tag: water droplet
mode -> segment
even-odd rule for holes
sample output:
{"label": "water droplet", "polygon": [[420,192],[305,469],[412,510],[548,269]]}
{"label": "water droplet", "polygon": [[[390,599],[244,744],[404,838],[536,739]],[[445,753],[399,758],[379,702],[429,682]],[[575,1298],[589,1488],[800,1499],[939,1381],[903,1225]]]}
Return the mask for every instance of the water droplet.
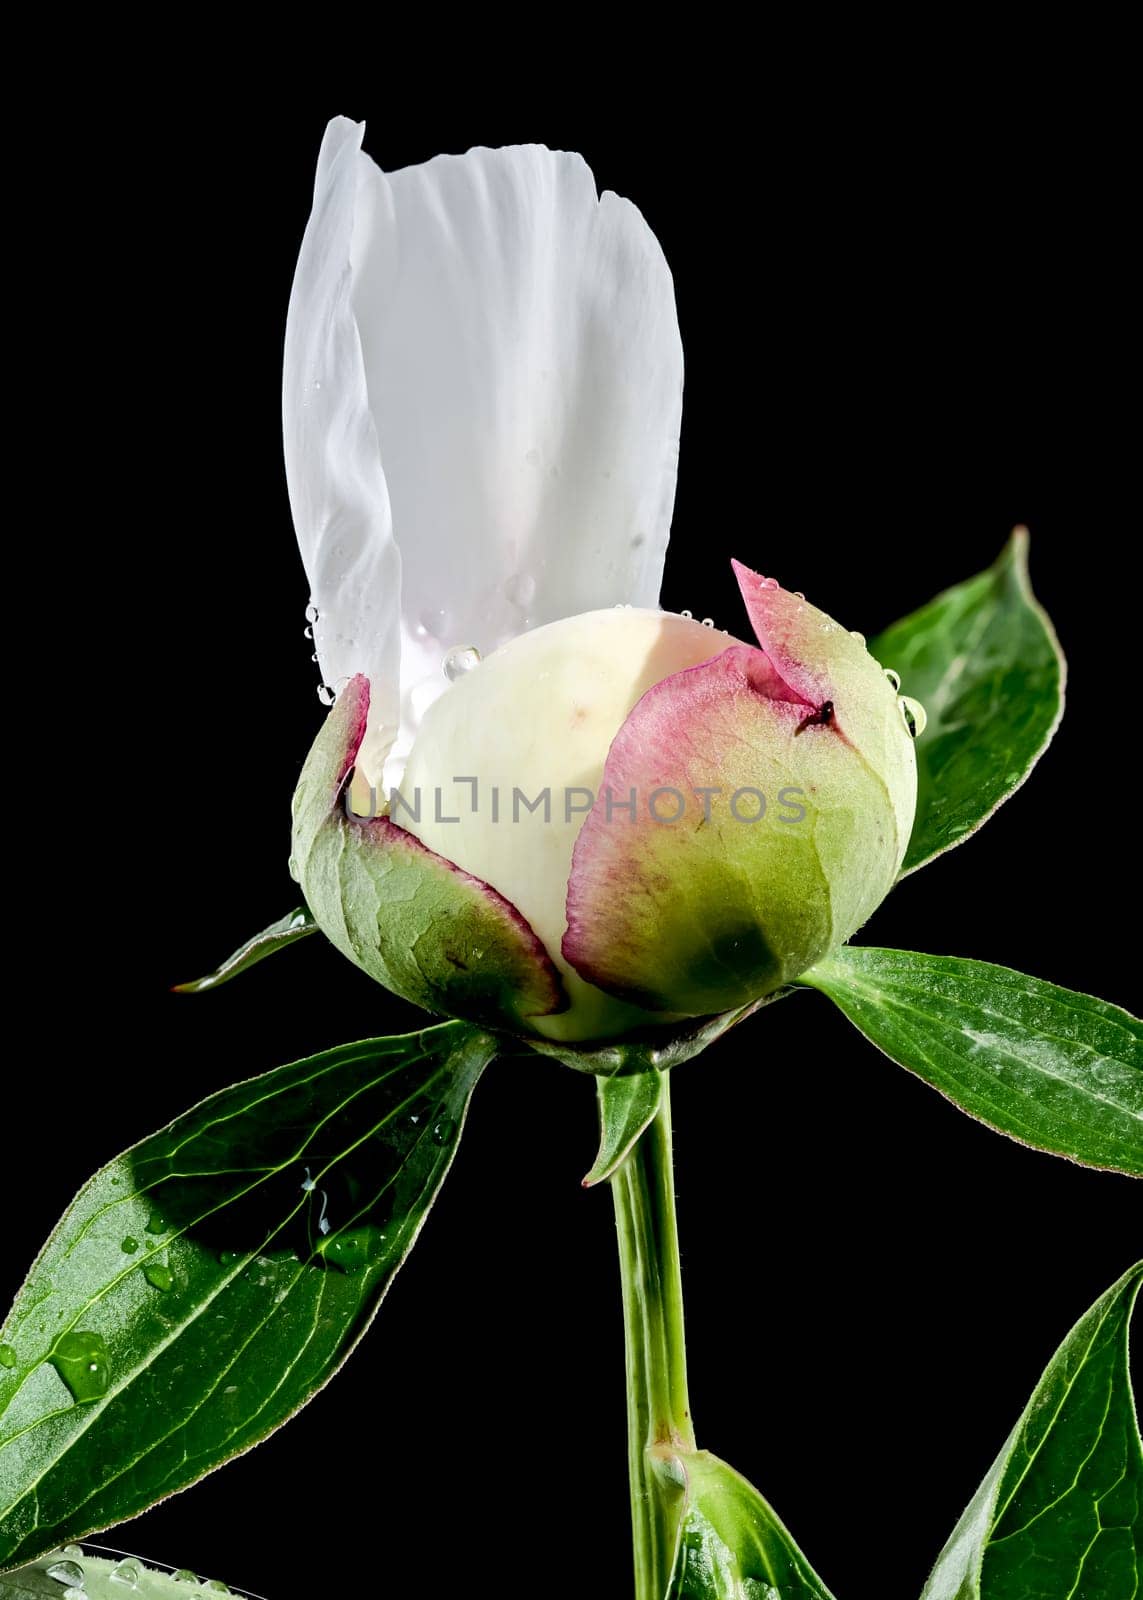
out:
{"label": "water droplet", "polygon": [[330,686],[323,683],[317,687],[317,696],[321,704],[327,708],[333,706],[337,698],[335,690]]}
{"label": "water droplet", "polygon": [[419,635],[439,639],[443,637],[448,631],[449,619],[449,612],[443,608],[427,609],[420,613],[417,628]]}
{"label": "water droplet", "polygon": [[75,1560],[66,1559],[55,1562],[46,1569],[46,1576],[61,1584],[79,1586],[84,1584],[85,1576],[84,1569]]}
{"label": "water droplet", "polygon": [[927,714],[923,705],[917,700],[908,696],[901,696],[897,702],[907,729],[911,737],[917,738],[924,732],[927,724]]}
{"label": "water droplet", "polygon": [[189,1569],[182,1568],[175,1571],[172,1575],[175,1582],[193,1584],[197,1586],[199,1581],[197,1575]]}
{"label": "water droplet", "polygon": [[137,1591],[142,1574],[142,1569],[139,1563],[131,1557],[119,1562],[110,1574],[110,1582]]}
{"label": "water droplet", "polygon": [[859,644],[863,646],[866,644],[866,638],[864,634],[856,630],[851,630],[851,635],[857,642]]}
{"label": "water droplet", "polygon": [[316,664],[319,663],[319,654],[315,651],[310,655],[311,662]]}
{"label": "water droplet", "polygon": [[0,1368],[11,1370],[17,1363],[17,1356],[13,1347],[7,1344],[2,1344],[0,1347]]}
{"label": "water droplet", "polygon": [[159,1212],[153,1211],[145,1225],[146,1233],[157,1236],[163,1234],[166,1230],[165,1220]]}
{"label": "water droplet", "polygon": [[455,682],[476,667],[481,659],[479,652],[474,646],[454,646],[446,654],[442,663],[444,675],[449,682]]}
{"label": "water droplet", "polygon": [[69,1544],[62,1547],[59,1553],[62,1557],[76,1559],[80,1559],[84,1557],[84,1552],[80,1546],[76,1544]]}
{"label": "water droplet", "polygon": [[348,1274],[358,1273],[384,1255],[384,1234],[374,1225],[366,1224],[359,1227],[344,1230],[318,1244],[317,1251],[328,1263],[335,1265]]}
{"label": "water droplet", "polygon": [[506,588],[507,597],[512,604],[522,609],[526,609],[531,603],[535,596],[536,588],[536,580],[530,573],[518,573],[509,579]]}
{"label": "water droplet", "polygon": [[439,1145],[443,1145],[451,1138],[455,1131],[455,1121],[448,1117],[442,1117],[434,1123],[432,1131],[433,1141]]}
{"label": "water droplet", "polygon": [[68,1587],[62,1593],[61,1600],[90,1600],[85,1589],[74,1587]]}
{"label": "water droplet", "polygon": [[147,1282],[155,1288],[163,1292],[168,1291],[173,1287],[174,1277],[172,1270],[167,1264],[157,1261],[148,1261],[143,1267],[143,1274]]}
{"label": "water droplet", "polygon": [[82,1403],[102,1398],[109,1386],[111,1373],[109,1354],[101,1334],[83,1331],[74,1331],[62,1335],[49,1358],[77,1402]]}
{"label": "water droplet", "polygon": [[794,591],[795,598],[799,600],[804,602],[805,596],[803,592],[799,591]]}
{"label": "water droplet", "polygon": [[778,580],[774,578],[763,577],[760,581],[760,587],[769,590],[777,590],[780,586]]}
{"label": "water droplet", "polygon": [[130,1255],[136,1253],[139,1248],[139,1241],[132,1236],[127,1236],[121,1242],[121,1249],[123,1253]]}
{"label": "water droplet", "polygon": [[884,675],[889,682],[894,691],[899,691],[901,683],[900,675],[894,669],[883,669]]}
{"label": "water droplet", "polygon": [[702,620],[702,626],[713,629],[714,627],[714,620],[710,617],[704,617]]}
{"label": "water droplet", "polygon": [[319,619],[319,613],[317,607],[311,600],[307,605],[305,609],[305,616],[308,623],[312,625]]}
{"label": "water droplet", "polygon": [[220,1580],[210,1579],[212,1580],[203,1580],[201,1587],[208,1592],[215,1593],[230,1594],[231,1592],[228,1586]]}
{"label": "water droplet", "polygon": [[689,609],[684,609],[680,612],[680,616],[691,621],[693,618],[693,612]]}
{"label": "water droplet", "polygon": [[314,629],[312,624],[307,623],[303,631],[304,638],[313,639],[314,635]]}
{"label": "water droplet", "polygon": [[239,1255],[236,1251],[224,1250],[219,1253],[219,1261],[222,1266],[227,1267],[232,1265],[239,1260]]}

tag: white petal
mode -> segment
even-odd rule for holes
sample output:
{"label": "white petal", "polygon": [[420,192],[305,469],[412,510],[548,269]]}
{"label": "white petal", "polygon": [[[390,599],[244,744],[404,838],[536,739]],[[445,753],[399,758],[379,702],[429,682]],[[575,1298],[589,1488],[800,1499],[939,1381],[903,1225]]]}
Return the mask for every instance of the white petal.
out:
{"label": "white petal", "polygon": [[312,211],[301,246],[287,316],[283,392],[285,458],[292,512],[313,601],[319,613],[314,632],[324,681],[337,689],[355,672],[365,672],[371,681],[370,727],[361,757],[368,770],[377,771],[399,723],[400,607],[400,557],[393,538],[390,504],[371,410],[353,299],[351,252],[355,238],[358,187],[371,168],[359,151],[364,128],[339,117],[328,125],[319,156]]}
{"label": "white petal", "polygon": [[675,489],[682,388],[682,353],[671,277],[661,249],[636,208],[610,192],[598,198],[592,173],[579,156],[528,146],[447,156],[385,176],[365,157],[352,240],[353,300],[402,571],[402,730],[395,757],[407,750],[420,715],[446,686],[442,658],[453,645],[475,645],[484,655],[525,628],[622,602],[654,607],[658,597]]}

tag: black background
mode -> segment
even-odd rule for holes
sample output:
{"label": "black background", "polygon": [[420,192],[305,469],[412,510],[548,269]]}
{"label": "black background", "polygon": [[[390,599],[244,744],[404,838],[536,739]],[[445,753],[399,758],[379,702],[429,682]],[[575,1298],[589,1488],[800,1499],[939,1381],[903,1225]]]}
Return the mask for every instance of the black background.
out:
{"label": "black background", "polygon": [[[368,93],[300,86],[265,103],[218,83],[144,103],[97,102],[62,127],[60,247],[43,248],[45,314],[71,376],[32,429],[67,447],[39,494],[40,551],[60,595],[51,616],[54,734],[29,734],[49,813],[22,826],[53,845],[30,902],[28,1018],[68,1043],[20,1081],[63,1129],[34,1151],[5,1223],[5,1269],[12,1283],[86,1171],[216,1087],[341,1040],[415,1026],[415,1015],[314,939],[201,1000],[166,993],[296,902],[286,871],[289,793],[320,717],[280,454],[279,381],[285,306],[325,118],[340,111],[368,121],[367,149],[388,169],[474,144],[535,140],[583,151],[601,184],[634,198],[659,236],[674,271],[688,368],[679,489],[663,603],[742,628],[727,559],[735,554],[867,634],[993,559],[1015,522],[1031,526],[1034,581],[1072,662],[1064,727],[1027,786],[968,844],[899,886],[862,938],[997,961],[1130,1005],[1136,972],[1137,508],[1129,467],[1126,214],[1113,109],[1027,71],[930,101],[926,83],[830,108],[809,73],[796,111],[755,121],[734,90],[700,128],[673,87],[660,94],[602,61],[591,94],[402,93],[399,63]],[[675,1075],[677,1165],[694,1405],[700,1437],[768,1495],[838,1597],[913,1595],[1057,1344],[1077,1316],[1140,1252],[1140,1203],[1131,1182],[1036,1154],[983,1129],[876,1053],[822,998],[806,994],[779,1005]],[[495,1595],[621,1597],[629,1591],[621,1325],[609,1194],[579,1189],[596,1135],[590,1082],[541,1061],[496,1065],[481,1086],[452,1176],[372,1332],[332,1387],[268,1444],[115,1534],[113,1542],[286,1599],[304,1594],[454,1595],[482,1577]]]}

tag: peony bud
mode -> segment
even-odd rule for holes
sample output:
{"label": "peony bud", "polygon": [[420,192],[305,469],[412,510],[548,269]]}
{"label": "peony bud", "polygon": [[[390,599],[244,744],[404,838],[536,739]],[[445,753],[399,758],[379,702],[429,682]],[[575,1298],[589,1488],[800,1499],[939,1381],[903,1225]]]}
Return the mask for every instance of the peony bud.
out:
{"label": "peony bud", "polygon": [[756,645],[655,608],[674,488],[682,362],[670,278],[658,247],[633,206],[596,191],[580,159],[536,149],[470,152],[385,178],[359,150],[360,129],[338,120],[328,130],[288,319],[285,386],[286,451],[295,521],[312,586],[314,640],[335,705],[310,754],[294,802],[294,866],[316,920],[345,954],[394,991],[433,1010],[562,1041],[612,1040],[658,1024],[722,1012],[771,994],[856,931],[892,885],[907,845],[917,789],[910,726],[891,684],[860,641],[802,599],[735,565]]}

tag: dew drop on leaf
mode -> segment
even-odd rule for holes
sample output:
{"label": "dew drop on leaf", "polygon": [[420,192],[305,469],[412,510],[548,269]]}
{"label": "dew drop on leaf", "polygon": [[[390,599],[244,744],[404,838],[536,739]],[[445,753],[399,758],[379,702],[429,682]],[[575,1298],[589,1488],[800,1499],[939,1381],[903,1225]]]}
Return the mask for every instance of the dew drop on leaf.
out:
{"label": "dew drop on leaf", "polygon": [[83,1331],[74,1331],[62,1335],[49,1358],[78,1404],[102,1398],[109,1386],[111,1373],[109,1354],[101,1334]]}
{"label": "dew drop on leaf", "polygon": [[166,1292],[172,1288],[174,1281],[174,1276],[172,1270],[167,1264],[156,1261],[148,1261],[143,1268],[143,1274],[147,1282],[160,1291]]}
{"label": "dew drop on leaf", "polygon": [[17,1358],[16,1353],[12,1346],[4,1344],[0,1346],[0,1368],[11,1369],[15,1367],[17,1363]]}
{"label": "dew drop on leaf", "polygon": [[319,617],[319,613],[317,607],[311,600],[307,605],[305,609],[305,615],[307,622],[311,625],[317,621]]}
{"label": "dew drop on leaf", "polygon": [[346,1229],[319,1243],[316,1251],[328,1264],[335,1265],[348,1274],[360,1272],[384,1255],[384,1235],[375,1225],[367,1224],[360,1227]]}
{"label": "dew drop on leaf", "polygon": [[328,707],[332,707],[336,700],[336,694],[333,688],[326,684],[320,684],[317,690],[317,697],[322,705]]}
{"label": "dew drop on leaf", "polygon": [[448,1117],[442,1117],[434,1123],[432,1131],[433,1141],[439,1145],[445,1145],[455,1132],[455,1123],[453,1119]]}
{"label": "dew drop on leaf", "polygon": [[900,676],[894,669],[883,669],[884,675],[889,682],[894,691],[899,691],[901,686],[901,681]]}
{"label": "dew drop on leaf", "polygon": [[110,1574],[110,1583],[119,1585],[128,1589],[137,1591],[142,1572],[139,1563],[132,1558],[127,1558],[119,1562]]}
{"label": "dew drop on leaf", "polygon": [[82,1586],[85,1580],[84,1569],[75,1560],[66,1559],[55,1562],[46,1569],[46,1575],[58,1583],[71,1586]]}
{"label": "dew drop on leaf", "polygon": [[126,1236],[121,1243],[121,1248],[122,1252],[129,1255],[137,1252],[139,1248],[139,1241],[132,1236]]}

